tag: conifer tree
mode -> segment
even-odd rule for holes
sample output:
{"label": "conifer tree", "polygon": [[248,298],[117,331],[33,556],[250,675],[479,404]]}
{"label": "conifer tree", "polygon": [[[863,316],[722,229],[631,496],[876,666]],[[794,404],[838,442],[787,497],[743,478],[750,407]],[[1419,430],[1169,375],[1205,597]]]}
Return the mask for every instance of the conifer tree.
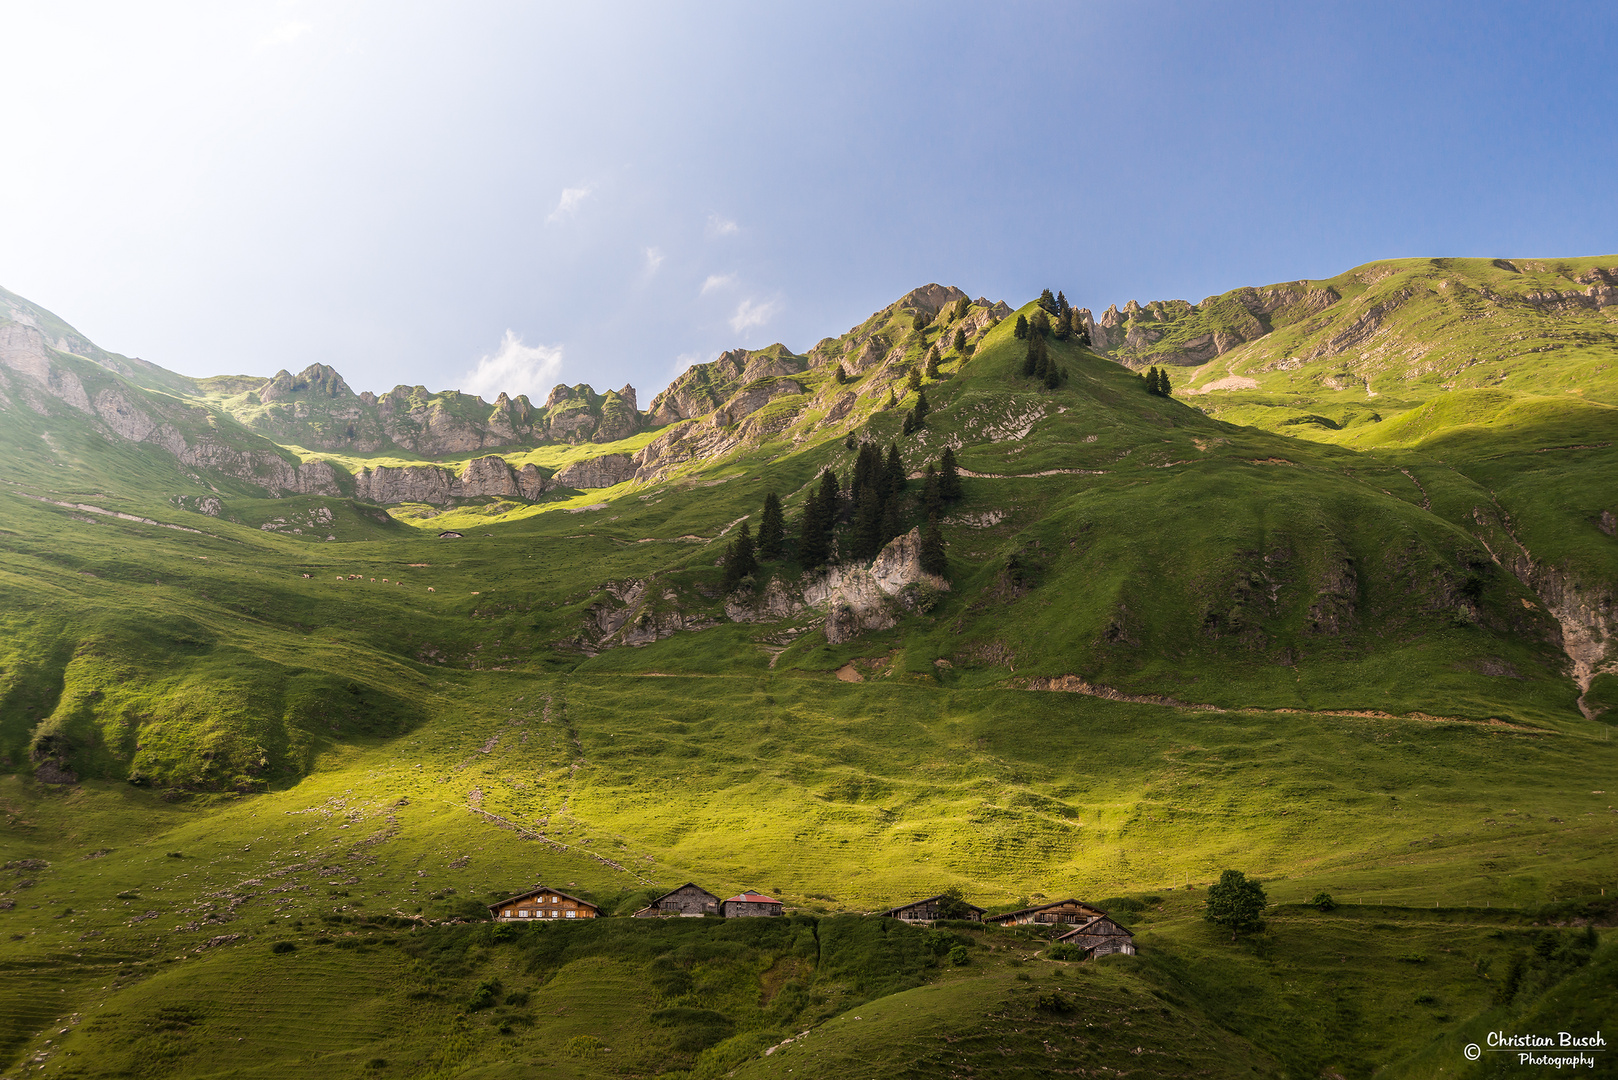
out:
{"label": "conifer tree", "polygon": [[1072,332],[1071,310],[1064,310],[1058,314],[1052,335],[1058,340],[1064,341],[1068,340]]}
{"label": "conifer tree", "polygon": [[884,409],[893,409],[897,404],[897,397],[892,387],[890,386],[888,396],[884,404]]}
{"label": "conifer tree", "polygon": [[889,498],[884,505],[880,526],[881,539],[877,549],[879,554],[881,547],[904,532],[903,527],[902,499],[894,498]]}
{"label": "conifer tree", "polygon": [[766,494],[761,515],[758,536],[758,553],[763,559],[773,561],[781,557],[784,538],[784,516],[780,500],[776,493],[772,491]]}
{"label": "conifer tree", "polygon": [[955,330],[953,337],[953,348],[956,353],[964,353],[966,345],[966,336],[964,330],[959,328]]}
{"label": "conifer tree", "polygon": [[1046,389],[1057,389],[1065,379],[1065,369],[1061,369],[1055,362],[1049,364],[1044,379]]}
{"label": "conifer tree", "polygon": [[940,478],[933,465],[929,463],[926,469],[922,497],[923,511],[930,518],[934,517],[942,510],[943,500]]}
{"label": "conifer tree", "polygon": [[1057,301],[1048,288],[1043,290],[1039,298],[1038,302],[1041,308],[1047,312],[1053,314],[1057,313]]}
{"label": "conifer tree", "polygon": [[1166,369],[1159,370],[1158,389],[1159,395],[1167,397],[1172,396],[1172,390],[1169,375]]}
{"label": "conifer tree", "polygon": [[886,489],[886,498],[890,501],[896,502],[902,499],[908,484],[902,459],[895,443],[890,443],[883,469],[883,479]]}
{"label": "conifer tree", "polygon": [[1056,315],[1061,316],[1070,314],[1071,308],[1069,303],[1062,292],[1058,291],[1056,298]]}
{"label": "conifer tree", "polygon": [[840,385],[846,384],[849,380],[848,374],[843,364],[839,362],[835,370],[834,375],[836,382]]}
{"label": "conifer tree", "polygon": [[921,567],[925,572],[946,577],[948,568],[946,545],[936,515],[932,515],[922,533],[919,559]]}
{"label": "conifer tree", "polygon": [[924,316],[919,310],[914,313],[911,324],[912,331],[921,332],[927,324]]}
{"label": "conifer tree", "polygon": [[1048,314],[1043,311],[1036,311],[1029,324],[1031,333],[1035,333],[1042,336],[1050,334],[1051,324]]}
{"label": "conifer tree", "polygon": [[798,548],[798,558],[801,566],[806,570],[812,570],[826,563],[828,548],[828,526],[822,513],[819,492],[813,492],[806,498]]}
{"label": "conifer tree", "polygon": [[753,540],[747,522],[743,521],[739,534],[730,544],[725,560],[724,575],[724,586],[727,593],[735,590],[744,579],[754,576],[758,568]]}
{"label": "conifer tree", "polygon": [[864,486],[856,489],[854,518],[852,523],[853,539],[853,555],[857,560],[873,559],[882,546],[883,506],[877,489],[872,486]]}
{"label": "conifer tree", "polygon": [[828,542],[832,531],[835,527],[838,516],[838,506],[839,486],[836,474],[829,468],[822,473],[818,495],[823,519],[826,523]]}
{"label": "conifer tree", "polygon": [[928,378],[935,380],[939,378],[939,365],[940,357],[936,344],[929,352],[926,359],[926,368],[925,373]]}
{"label": "conifer tree", "polygon": [[1018,340],[1026,339],[1029,335],[1029,323],[1025,316],[1019,313],[1014,328],[1014,338]]}
{"label": "conifer tree", "polygon": [[1157,372],[1156,366],[1150,368],[1144,377],[1145,385],[1146,389],[1149,394],[1154,394],[1158,393]]}
{"label": "conifer tree", "polygon": [[913,407],[912,411],[916,419],[916,427],[919,428],[925,420],[930,408],[924,389],[917,389],[917,399]]}
{"label": "conifer tree", "polygon": [[962,497],[962,488],[956,459],[953,448],[947,446],[944,451],[940,465],[939,482],[941,498],[949,502],[954,502]]}
{"label": "conifer tree", "polygon": [[921,373],[917,368],[911,367],[907,375],[907,386],[909,390],[916,391],[920,389],[921,385]]}

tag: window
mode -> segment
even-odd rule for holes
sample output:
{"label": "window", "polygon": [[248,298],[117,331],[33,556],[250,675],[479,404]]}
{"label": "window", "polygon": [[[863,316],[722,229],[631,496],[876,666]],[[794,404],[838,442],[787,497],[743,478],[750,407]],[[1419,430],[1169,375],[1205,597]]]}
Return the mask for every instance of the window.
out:
{"label": "window", "polygon": [[567,918],[574,918],[577,913],[573,910],[569,910],[565,913]]}
{"label": "window", "polygon": [[518,911],[518,916],[522,918],[526,918],[530,916],[530,911],[524,909]]}

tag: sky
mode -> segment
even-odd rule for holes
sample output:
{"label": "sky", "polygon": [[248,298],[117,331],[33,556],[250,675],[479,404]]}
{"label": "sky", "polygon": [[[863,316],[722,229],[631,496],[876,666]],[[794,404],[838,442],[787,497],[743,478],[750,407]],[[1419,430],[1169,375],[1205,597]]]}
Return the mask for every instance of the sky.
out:
{"label": "sky", "polygon": [[1618,252],[1618,7],[1606,3],[1194,2],[671,4],[467,2],[13,3],[3,10],[5,151],[0,157],[0,285],[53,311],[104,347],[191,375],[260,374],[330,363],[358,390],[407,385],[542,397],[557,382],[638,387],[641,405],[689,364],[779,341],[802,353],[920,285],[936,281],[1018,306],[1047,286],[1096,311],[1134,299],[1200,299],[1235,287],[1333,275],[1373,259],[1418,256],[1578,256]]}

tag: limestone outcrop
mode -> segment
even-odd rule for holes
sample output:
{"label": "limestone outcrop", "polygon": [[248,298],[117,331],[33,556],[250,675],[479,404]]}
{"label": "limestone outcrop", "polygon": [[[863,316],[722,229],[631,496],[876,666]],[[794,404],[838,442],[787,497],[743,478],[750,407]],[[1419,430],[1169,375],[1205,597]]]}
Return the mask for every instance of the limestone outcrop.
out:
{"label": "limestone outcrop", "polygon": [[825,630],[829,643],[840,644],[864,632],[886,629],[896,625],[902,611],[923,611],[928,605],[928,591],[939,592],[950,591],[948,581],[921,570],[921,531],[917,528],[887,544],[869,566],[857,564],[830,567],[804,584],[803,599],[808,606],[828,608]]}
{"label": "limestone outcrop", "polygon": [[484,497],[511,497],[534,501],[555,484],[536,466],[527,463],[518,470],[500,456],[491,455],[473,459],[459,475],[444,466],[426,465],[365,469],[355,476],[355,495],[357,499],[384,504],[415,502],[444,505],[465,499]]}
{"label": "limestone outcrop", "polygon": [[633,460],[628,454],[614,453],[572,463],[557,473],[555,479],[556,486],[581,489],[606,488],[633,478],[637,471]]}

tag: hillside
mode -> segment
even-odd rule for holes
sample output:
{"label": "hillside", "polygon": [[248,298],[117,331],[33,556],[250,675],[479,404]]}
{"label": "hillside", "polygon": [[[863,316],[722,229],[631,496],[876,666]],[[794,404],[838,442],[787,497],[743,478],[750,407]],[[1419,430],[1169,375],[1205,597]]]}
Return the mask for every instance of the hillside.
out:
{"label": "hillside", "polygon": [[[1355,295],[1344,277],[1296,289],[1339,298],[1224,351],[1156,397],[1126,365],[1177,364],[1164,353],[1041,338],[1055,376],[1027,378],[1013,309],[934,284],[809,349],[736,350],[686,372],[639,412],[634,392],[559,386],[544,406],[406,389],[368,401],[332,370],[194,381],[98,349],[53,315],[6,293],[0,336],[0,800],[7,817],[0,901],[10,1055],[67,1075],[265,1073],[498,1076],[543,1064],[558,1075],[782,1075],[813,1054],[815,1075],[847,1075],[880,1052],[891,1075],[1048,1075],[1048,1066],[1283,1074],[1432,1075],[1468,1033],[1574,996],[1600,1016],[1613,949],[1543,925],[1609,919],[1616,851],[1609,796],[1618,690],[1611,648],[1618,498],[1603,344],[1561,371],[1577,394],[1404,379],[1383,352],[1309,360],[1363,372],[1397,408],[1352,425],[1302,388],[1309,368],[1265,370],[1260,389],[1178,393],[1259,370],[1259,348],[1302,357]],[[939,936],[858,915],[953,885],[991,909],[1073,894],[1103,901],[1136,929],[1142,954],[1068,966],[1026,932],[959,928],[971,962],[945,963]],[[792,920],[672,926],[623,920],[510,933],[480,924],[482,904],[543,880],[624,913],[692,878],[717,889],[763,888],[786,900]],[[1233,943],[1198,917],[1202,890],[1231,865],[1264,879],[1275,908],[1266,930]],[[720,563],[771,492],[786,505],[785,551],[728,592]],[[947,578],[922,571],[928,468],[958,459],[962,493],[938,507]],[[824,469],[838,476],[831,566],[805,569],[804,519]],[[853,479],[891,446],[898,465],[878,514]],[[1600,308],[1548,313],[1543,333],[1576,337]],[[1307,409],[1331,423],[1258,424],[1240,411]],[[1223,300],[1180,313],[1177,334],[1207,326]],[[1320,891],[1361,902],[1329,912],[1302,905]],[[1502,996],[1501,977],[1521,952],[1530,972]],[[301,1010],[317,987],[330,998],[314,1028]]]}

